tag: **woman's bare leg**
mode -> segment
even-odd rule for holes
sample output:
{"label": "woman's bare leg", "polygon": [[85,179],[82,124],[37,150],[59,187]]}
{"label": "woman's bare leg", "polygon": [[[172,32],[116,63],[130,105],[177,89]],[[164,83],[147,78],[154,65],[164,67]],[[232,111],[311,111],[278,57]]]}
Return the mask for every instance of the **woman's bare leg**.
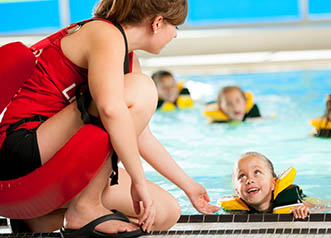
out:
{"label": "woman's bare leg", "polygon": [[[111,165],[110,160],[107,160],[101,171],[97,175],[87,186],[86,188],[73,199],[72,199],[66,212],[64,218],[64,227],[74,229],[78,229],[87,224],[87,223],[100,217],[111,213],[108,209],[104,207],[102,201],[101,202],[102,193],[106,186],[109,186],[108,181],[111,170]],[[120,221],[113,220],[102,223],[95,228],[98,230],[107,233],[114,233],[130,231],[136,230],[138,227],[135,225],[127,223]]]}
{"label": "woman's bare leg", "polygon": [[[105,164],[101,170],[92,181],[88,184],[86,188],[73,199],[72,199],[64,216],[64,226],[77,229],[85,225],[89,222],[97,218],[112,213],[101,204],[101,194],[108,182],[109,175],[112,170],[110,160],[107,160]],[[38,128],[37,133],[38,143],[43,164],[53,157],[56,152],[64,146],[67,141],[83,126],[83,124],[80,118],[80,113],[75,102],[74,102],[45,122]],[[113,233],[136,230],[138,226],[119,221],[108,221],[97,226],[97,230],[107,233]],[[53,228],[52,224],[48,221],[45,225],[45,229]],[[29,221],[30,227],[33,226],[33,221]],[[39,220],[43,218],[42,216]]]}
{"label": "woman's bare leg", "polygon": [[[160,187],[148,180],[148,188],[152,197],[153,203],[156,208],[156,215],[155,222],[152,229],[155,230],[166,230],[173,226],[178,220],[181,212],[180,207],[176,199],[169,193],[164,190]],[[126,214],[131,217],[138,217],[139,215],[135,214],[130,194],[131,179],[127,172],[123,169],[119,168],[119,185],[108,186],[105,190],[103,194],[103,200],[104,206],[111,210],[111,209],[115,209],[120,211]]]}
{"label": "woman's bare leg", "polygon": [[35,218],[25,220],[25,222],[32,231],[45,232],[49,232],[57,230],[62,226],[63,226],[63,221],[66,210],[65,208],[61,208],[61,209],[56,210],[53,212],[43,216]]}
{"label": "woman's bare leg", "polygon": [[[123,183],[118,189],[109,190],[108,177],[112,169],[110,161],[106,161],[105,165],[99,173],[80,194],[71,201],[68,209],[65,215],[65,226],[69,228],[79,228],[96,218],[110,213],[109,208],[115,207],[134,216],[132,210],[116,206],[111,206],[108,196],[102,196],[102,190],[107,194],[111,194],[113,190],[115,196],[111,195],[115,202],[120,200],[116,196],[126,197],[129,203],[127,207],[132,206],[130,193],[127,193],[131,182],[127,174],[123,173],[122,179]],[[72,103],[40,126],[37,131],[37,135],[42,161],[44,163],[52,157],[83,125],[80,117],[80,113],[77,108],[76,103]],[[125,99],[134,121],[137,134],[138,136],[147,125],[155,110],[157,99],[157,94],[153,82],[145,75],[132,73],[125,76]],[[150,183],[150,190],[159,206],[158,211],[161,214],[157,218],[154,229],[166,229],[175,223],[179,217],[180,211],[177,201],[172,196],[156,186],[155,184]],[[128,231],[136,229],[136,227],[119,221],[110,221],[99,225],[96,229],[108,233],[114,233],[122,231]],[[166,212],[161,206],[167,203],[163,208],[167,207]],[[167,198],[165,201],[159,197]],[[44,224],[45,227],[50,226],[49,224]],[[120,193],[126,192],[124,196]],[[105,208],[102,204],[107,204]]]}
{"label": "woman's bare leg", "polygon": [[59,112],[44,122],[37,130],[37,137],[38,143],[41,159],[43,164],[53,157],[57,151],[58,151],[69,141],[72,136],[78,132],[80,128],[84,125],[81,119],[81,114],[77,107],[76,101],[75,101],[69,105]]}
{"label": "woman's bare leg", "polygon": [[[157,100],[157,93],[154,84],[150,78],[140,74],[130,74],[125,77],[125,99],[134,122],[137,134],[138,137],[146,127],[155,111]],[[158,186],[147,180],[150,193],[153,199],[153,203],[156,207],[157,211],[156,215],[155,222],[152,228],[154,230],[164,230],[168,229],[176,223],[180,215],[180,207],[176,199],[170,194]],[[125,170],[121,169],[119,173],[119,185],[110,186],[106,186],[102,199],[104,206],[110,210],[112,209],[116,209],[132,217],[139,217],[139,214],[135,214],[131,198],[130,190],[131,186],[131,181],[130,177]]]}
{"label": "woman's bare leg", "polygon": [[[156,90],[154,85],[150,79],[146,77],[141,77],[127,77],[125,81],[126,97],[126,102],[130,110],[135,126],[138,135],[144,130],[155,111],[157,100]],[[168,229],[176,223],[180,215],[180,208],[176,199],[170,194],[158,186],[147,180],[150,193],[153,198],[153,203],[156,207],[157,211],[154,225],[153,225],[152,229],[157,230],[164,230]],[[135,214],[130,193],[131,179],[125,170],[121,169],[119,173],[119,185],[107,186],[103,195],[103,204],[109,209],[116,209],[132,217],[139,217]]]}

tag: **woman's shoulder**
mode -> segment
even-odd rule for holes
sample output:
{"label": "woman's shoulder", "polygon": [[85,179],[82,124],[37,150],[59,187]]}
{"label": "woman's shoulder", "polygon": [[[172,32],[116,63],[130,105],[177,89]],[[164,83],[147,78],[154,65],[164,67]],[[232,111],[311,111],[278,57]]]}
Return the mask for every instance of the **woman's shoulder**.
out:
{"label": "woman's shoulder", "polygon": [[114,25],[108,22],[101,20],[95,20],[85,24],[80,31],[81,31],[81,36],[80,34],[81,45],[84,44],[84,48],[89,52],[96,52],[99,54],[105,54],[108,52],[114,52],[114,48],[121,56],[125,51],[125,43],[123,35],[119,29]]}
{"label": "woman's shoulder", "polygon": [[101,20],[94,20],[92,21],[87,21],[87,22],[72,28],[68,30],[68,35],[62,39],[61,46],[64,54],[75,64],[83,68],[87,68],[88,63],[88,58],[93,55],[93,56],[98,55],[101,57],[105,58],[107,54],[109,54],[116,49],[116,54],[124,55],[125,49],[125,44],[121,33],[112,23]]}
{"label": "woman's shoulder", "polygon": [[115,40],[118,38],[120,38],[122,34],[121,33],[119,29],[115,25],[110,22],[105,20],[98,19],[89,22],[85,24],[84,25],[81,30],[82,32],[88,36],[89,36],[88,39],[101,38],[101,39],[108,38]]}

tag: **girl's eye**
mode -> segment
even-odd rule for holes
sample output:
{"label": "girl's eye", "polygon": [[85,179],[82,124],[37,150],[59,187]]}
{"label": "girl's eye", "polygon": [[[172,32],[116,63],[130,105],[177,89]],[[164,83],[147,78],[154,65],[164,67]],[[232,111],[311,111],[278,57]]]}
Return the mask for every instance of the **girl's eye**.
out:
{"label": "girl's eye", "polygon": [[178,26],[175,27],[177,31],[179,28]]}
{"label": "girl's eye", "polygon": [[241,180],[245,178],[246,176],[244,174],[240,174],[242,175],[239,175],[238,179]]}
{"label": "girl's eye", "polygon": [[259,175],[260,173],[261,175],[261,171],[257,170],[256,169],[255,174]]}

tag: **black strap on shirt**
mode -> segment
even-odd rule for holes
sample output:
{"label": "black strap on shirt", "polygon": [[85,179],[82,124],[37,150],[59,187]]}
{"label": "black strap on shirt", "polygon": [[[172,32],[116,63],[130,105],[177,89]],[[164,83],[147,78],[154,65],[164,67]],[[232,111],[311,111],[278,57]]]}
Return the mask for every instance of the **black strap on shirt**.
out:
{"label": "black strap on shirt", "polygon": [[[125,51],[124,68],[124,74],[130,73],[130,68],[128,52],[128,45],[126,36],[124,31],[121,25],[117,23],[111,23],[122,33],[125,43]],[[85,24],[94,20],[101,20],[97,18],[92,18],[84,21],[82,21],[77,23],[77,25],[82,26]]]}
{"label": "black strap on shirt", "polygon": [[40,121],[38,122],[43,122],[47,120],[48,118],[45,116],[39,115],[34,116],[29,118],[24,118],[12,124],[7,128],[6,132],[6,136],[7,136],[13,132],[22,124],[29,122]]}
{"label": "black strap on shirt", "polygon": [[[84,82],[76,87],[76,91],[75,91],[77,103],[78,108],[81,113],[81,117],[82,121],[86,124],[93,124],[99,126],[104,129],[100,120],[92,115],[88,113],[88,108],[92,99],[90,92],[87,86],[87,82]],[[124,74],[126,74],[130,72],[130,70],[128,52],[127,37],[126,39],[125,33],[123,29],[119,24],[113,23],[115,27],[119,29],[123,36],[125,43],[125,53],[124,66],[123,64],[124,70]],[[81,26],[93,20],[99,20],[97,19],[93,18],[88,20],[76,23],[80,26]],[[85,85],[86,89],[81,94],[81,90]]]}

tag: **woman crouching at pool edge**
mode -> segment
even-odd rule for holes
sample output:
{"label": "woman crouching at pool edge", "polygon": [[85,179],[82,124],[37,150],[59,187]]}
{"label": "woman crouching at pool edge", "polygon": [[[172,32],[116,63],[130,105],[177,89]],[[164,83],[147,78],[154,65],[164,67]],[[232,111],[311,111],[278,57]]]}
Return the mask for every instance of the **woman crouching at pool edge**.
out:
{"label": "woman crouching at pool edge", "polygon": [[[10,156],[11,151],[2,151],[1,160],[10,162],[10,166],[1,168],[2,180],[14,179],[33,172],[53,157],[84,125],[73,94],[68,99],[61,88],[79,85],[83,82],[87,82],[98,116],[109,135],[114,150],[126,169],[119,172],[119,185],[109,186],[109,175],[113,169],[109,160],[86,187],[61,210],[55,210],[47,215],[24,221],[32,231],[45,232],[56,230],[63,226],[63,234],[69,236],[79,233],[81,228],[101,217],[111,214],[111,209],[117,209],[135,220],[135,224],[112,219],[105,221],[94,228],[98,232],[115,235],[120,232],[132,232],[141,228],[145,231],[168,229],[177,222],[180,215],[180,206],[172,195],[146,179],[140,159],[140,156],[161,174],[182,189],[186,194],[195,208],[202,213],[211,214],[220,208],[210,204],[206,189],[187,175],[178,165],[151,132],[148,124],[156,108],[157,94],[153,81],[142,72],[137,56],[133,54],[133,72],[124,74],[123,64],[126,53],[126,42],[129,54],[135,50],[142,50],[156,54],[177,35],[176,27],[185,21],[188,5],[187,0],[146,0],[143,4],[136,0],[101,0],[96,9],[95,18],[74,31],[68,31],[65,36],[57,35],[56,43],[46,47],[39,56],[38,62],[33,74],[11,101],[2,119],[0,132],[4,135],[10,124],[33,115],[43,115],[47,120],[33,122],[29,127],[24,123],[19,126],[27,135],[19,138],[27,148],[32,147],[38,151],[32,161],[32,154],[21,153],[21,158]],[[14,178],[4,177],[6,175],[10,176],[22,166],[21,161],[27,161],[31,168]],[[10,145],[2,146],[1,149],[27,151],[23,148],[17,149],[18,142]],[[11,136],[22,130],[12,130]],[[70,77],[63,77],[63,72],[69,73]],[[84,148],[72,148],[84,151]],[[109,22],[118,23],[117,26]],[[4,140],[3,145],[9,141]]]}
{"label": "woman crouching at pool edge", "polygon": [[[286,171],[285,176],[276,176],[272,162],[262,154],[255,152],[247,152],[239,157],[233,168],[232,180],[235,191],[237,195],[232,197],[226,197],[222,198],[218,201],[218,205],[222,207],[227,212],[263,213],[292,213],[296,219],[304,219],[309,215],[310,209],[315,205],[305,201],[304,202],[305,196],[297,185],[292,184],[295,176],[295,169],[292,168]],[[287,174],[287,178],[283,180],[283,184],[281,184],[282,180],[280,178],[285,178]]]}

